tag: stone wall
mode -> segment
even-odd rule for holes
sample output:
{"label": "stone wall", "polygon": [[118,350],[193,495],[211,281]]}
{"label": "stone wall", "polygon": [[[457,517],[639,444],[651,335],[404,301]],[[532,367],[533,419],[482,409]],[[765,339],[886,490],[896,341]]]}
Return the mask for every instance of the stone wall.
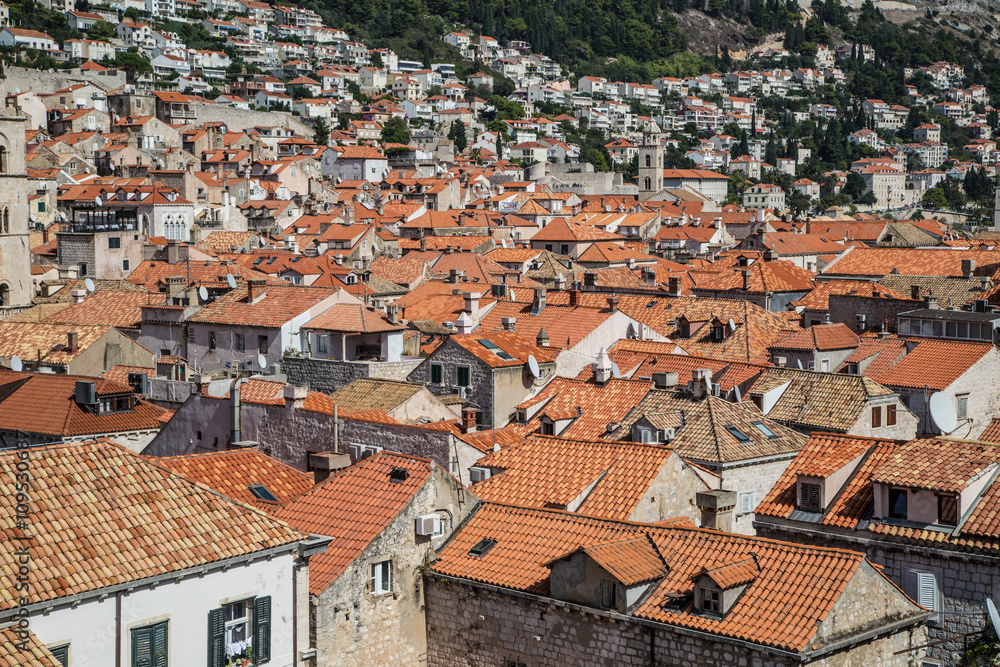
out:
{"label": "stone wall", "polygon": [[398,362],[379,362],[375,363],[317,359],[309,357],[283,357],[281,365],[289,383],[298,386],[305,386],[312,390],[330,393],[359,378],[373,378],[406,381],[409,374],[421,363],[421,359],[405,360]]}
{"label": "stone wall", "polygon": [[[866,330],[878,330],[884,321],[889,332],[895,333],[897,329],[897,314],[923,307],[922,303],[912,300],[865,297],[854,295],[840,295],[830,294],[828,311],[832,323],[843,323],[859,334]],[[862,328],[858,328],[857,314],[864,314],[867,319]],[[874,290],[880,289],[879,283],[872,283]]]}
{"label": "stone wall", "polygon": [[32,91],[38,94],[52,93],[76,84],[87,83],[93,84],[106,91],[114,89],[126,84],[126,77],[124,71],[112,71],[101,73],[94,71],[67,70],[57,71],[42,71],[17,67],[5,68],[6,86],[8,93]]}
{"label": "stone wall", "polygon": [[[434,666],[494,667],[506,659],[532,667],[565,667],[577,665],[726,667],[774,667],[802,664],[791,656],[759,650],[745,644],[714,641],[649,626],[598,610],[581,607],[546,598],[502,592],[492,587],[475,585],[430,575],[425,585],[427,628],[427,665]],[[920,652],[893,657],[895,651],[920,643],[923,633],[904,631],[810,663],[824,667],[871,666],[918,666]]]}
{"label": "stone wall", "polygon": [[87,276],[96,276],[95,238],[93,234],[80,234],[59,232],[57,238],[58,264],[78,268],[82,263],[87,265]]}
{"label": "stone wall", "polygon": [[242,131],[256,126],[271,127],[277,126],[290,128],[303,137],[311,137],[314,132],[313,128],[288,113],[264,111],[243,110],[224,105],[197,103],[193,103],[189,106],[196,114],[197,124],[202,125],[209,122],[218,122],[225,123],[231,131]]}

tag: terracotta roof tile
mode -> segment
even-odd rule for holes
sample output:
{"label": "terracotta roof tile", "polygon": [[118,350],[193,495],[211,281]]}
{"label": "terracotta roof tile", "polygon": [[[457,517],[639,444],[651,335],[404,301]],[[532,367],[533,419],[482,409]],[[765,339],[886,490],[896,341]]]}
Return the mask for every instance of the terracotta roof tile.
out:
{"label": "terracotta roof tile", "polygon": [[385,315],[371,307],[360,304],[335,304],[324,312],[303,324],[301,328],[336,332],[355,333],[371,333],[401,331],[406,328],[402,325],[392,323]]}
{"label": "terracotta roof tile", "polygon": [[913,440],[898,446],[872,471],[871,480],[890,485],[957,493],[965,490],[971,481],[994,469],[1000,459],[1000,448],[989,444],[963,443],[956,441],[929,438]]}
{"label": "terracotta roof tile", "polygon": [[724,564],[713,568],[705,568],[704,573],[723,590],[727,590],[753,582],[759,576],[760,571],[755,559],[751,557],[731,563]]}
{"label": "terracotta roof tile", "polygon": [[358,378],[330,394],[331,399],[337,404],[339,409],[349,413],[372,410],[382,410],[387,411],[395,409],[408,400],[425,389],[424,384],[376,378]]}
{"label": "terracotta roof tile", "polygon": [[[757,261],[749,266],[733,266],[732,270],[719,272],[715,278],[699,282],[694,289],[710,291],[729,291],[753,293],[782,292],[801,292],[813,289],[815,273],[803,269],[789,261],[780,260],[776,261]],[[742,271],[748,271],[745,289]]]}
{"label": "terracotta roof tile", "polygon": [[998,354],[991,343],[983,343],[950,341],[930,339],[920,341],[916,347],[890,368],[875,375],[869,372],[864,373],[879,383],[890,387],[921,388],[926,386],[935,391],[943,391],[988,354]]}
{"label": "terracotta roof tile", "polygon": [[[306,533],[334,537],[325,553],[310,557],[309,589],[311,594],[320,595],[398,515],[430,478],[434,464],[429,460],[392,453],[381,452],[336,473],[310,491],[273,512],[273,516]],[[406,479],[398,482],[389,480],[393,469],[404,469],[407,473]]]}
{"label": "terracotta roof tile", "polygon": [[[13,504],[15,500],[14,452],[0,452],[0,463],[6,472],[0,482],[7,509],[0,514],[2,562],[15,562],[14,550],[26,544],[34,565],[29,575],[30,603],[48,601],[178,571],[298,542],[305,536],[253,508],[232,501],[109,442],[102,440],[32,449],[32,492],[31,537],[25,542],[19,541],[22,532],[17,526]],[[10,570],[4,569],[0,591],[0,609],[9,610],[16,606]]]}
{"label": "terracotta roof tile", "polygon": [[[529,402],[533,405],[545,401],[544,411],[555,412],[580,409],[580,415],[559,435],[568,438],[601,438],[607,431],[607,424],[619,422],[653,387],[651,382],[612,378],[604,385],[561,377],[556,377]],[[540,413],[520,427],[524,433],[538,432],[541,427]],[[519,407],[527,405],[523,402]]]}
{"label": "terracotta roof tile", "polygon": [[666,569],[664,563],[656,548],[647,535],[642,534],[634,537],[630,537],[584,546],[556,560],[560,560],[576,553],[585,553],[624,585],[631,586],[659,579],[666,575]]}
{"label": "terracotta roof tile", "polygon": [[841,280],[837,279],[818,283],[809,293],[797,300],[790,302],[794,306],[801,306],[807,310],[827,311],[829,307],[829,296],[834,295],[846,295],[873,296],[877,293],[880,298],[893,299],[909,299],[908,293],[904,293],[883,284],[877,284],[864,280]]}
{"label": "terracotta roof tile", "polygon": [[943,248],[879,248],[853,247],[824,269],[823,273],[833,276],[884,277],[891,273],[916,276],[945,276],[958,277],[963,275],[962,262],[965,258],[975,260],[975,275],[993,275],[1000,267],[1000,250],[971,250]]}
{"label": "terracotta roof tile", "polygon": [[775,342],[769,347],[773,350],[816,350],[820,351],[833,350],[855,349],[859,343],[859,336],[843,323],[813,325],[801,332]]}
{"label": "terracotta roof tile", "polygon": [[252,303],[248,302],[248,286],[241,286],[219,297],[214,301],[203,306],[201,310],[189,318],[189,322],[231,325],[235,324],[244,325],[249,322],[259,327],[278,328],[297,316],[306,312],[337,292],[333,289],[308,287],[289,285],[283,281],[282,285],[265,285],[262,291],[264,295]]}
{"label": "terracotta roof tile", "polygon": [[[524,366],[528,361],[528,357],[532,356],[540,363],[555,362],[558,352],[556,348],[537,346],[533,340],[514,332],[500,331],[487,331],[482,333],[450,336],[449,340],[469,352],[492,368]],[[496,347],[510,359],[505,359],[484,345],[483,340]]]}
{"label": "terracotta roof tile", "polygon": [[[292,467],[253,449],[237,449],[210,453],[152,459],[155,463],[191,480],[196,481],[229,497],[267,512],[271,511],[308,491],[314,484],[313,476]],[[261,498],[249,489],[254,485],[263,485],[276,500],[272,501]]]}
{"label": "terracotta roof tile", "polygon": [[26,639],[15,634],[17,626],[10,626],[0,630],[0,667],[62,667],[62,663],[41,643],[36,635],[29,630]]}

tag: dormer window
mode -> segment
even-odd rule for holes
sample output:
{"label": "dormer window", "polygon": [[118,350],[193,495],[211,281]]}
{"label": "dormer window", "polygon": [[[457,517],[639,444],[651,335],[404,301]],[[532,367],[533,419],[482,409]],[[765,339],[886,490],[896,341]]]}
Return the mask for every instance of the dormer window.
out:
{"label": "dormer window", "polygon": [[617,582],[611,580],[601,579],[601,608],[608,609],[617,610],[618,606],[618,587]]}
{"label": "dormer window", "polygon": [[703,587],[700,589],[701,605],[701,611],[721,616],[721,590],[711,588]]}
{"label": "dormer window", "polygon": [[907,519],[907,500],[908,492],[906,489],[894,488],[889,488],[889,517],[893,519],[898,519],[903,520]]}
{"label": "dormer window", "polygon": [[958,496],[951,494],[939,494],[937,498],[938,500],[938,523],[942,525],[951,526],[957,526],[958,520]]}
{"label": "dormer window", "polygon": [[809,482],[799,481],[799,506],[801,510],[811,512],[821,512],[823,508],[822,501],[822,485],[815,482]]}

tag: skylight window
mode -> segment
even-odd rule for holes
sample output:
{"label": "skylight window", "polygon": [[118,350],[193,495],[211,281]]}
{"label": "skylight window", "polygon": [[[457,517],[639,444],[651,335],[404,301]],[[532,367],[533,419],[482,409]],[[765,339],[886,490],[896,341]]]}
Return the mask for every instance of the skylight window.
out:
{"label": "skylight window", "polygon": [[740,442],[746,442],[750,440],[750,437],[745,434],[738,429],[734,426],[725,426],[726,430],[732,435]]}
{"label": "skylight window", "polygon": [[278,500],[268,488],[262,484],[252,484],[247,487],[250,492],[258,499],[270,502],[278,503]]}
{"label": "skylight window", "polygon": [[481,558],[496,544],[495,540],[488,538],[484,538],[471,548],[468,555]]}
{"label": "skylight window", "polygon": [[515,358],[501,349],[492,342],[486,339],[479,339],[478,342],[492,352],[497,356],[506,361],[511,361]]}
{"label": "skylight window", "polygon": [[754,422],[754,427],[769,439],[774,439],[778,437],[774,432],[761,422]]}

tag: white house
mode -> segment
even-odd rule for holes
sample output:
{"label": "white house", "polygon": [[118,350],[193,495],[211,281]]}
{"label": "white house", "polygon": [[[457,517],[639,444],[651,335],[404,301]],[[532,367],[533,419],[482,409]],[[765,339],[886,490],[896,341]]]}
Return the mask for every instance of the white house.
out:
{"label": "white house", "polygon": [[37,31],[10,27],[9,26],[0,31],[0,45],[5,46],[25,48],[53,52],[59,50],[58,45],[52,37],[45,33]]}

